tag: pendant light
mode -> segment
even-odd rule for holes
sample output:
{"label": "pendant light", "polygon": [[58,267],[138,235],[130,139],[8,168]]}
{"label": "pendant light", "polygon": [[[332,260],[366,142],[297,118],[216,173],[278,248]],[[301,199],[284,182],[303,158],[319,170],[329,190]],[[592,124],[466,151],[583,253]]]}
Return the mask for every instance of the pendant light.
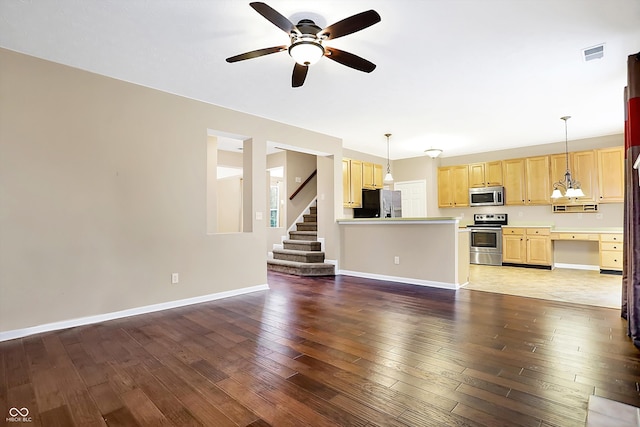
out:
{"label": "pendant light", "polygon": [[391,173],[390,165],[389,144],[389,138],[391,135],[390,133],[386,133],[385,136],[387,140],[387,172],[384,178],[383,182],[386,183],[392,183],[393,181],[393,177]]}
{"label": "pendant light", "polygon": [[[553,183],[553,191],[550,197],[555,200],[564,196],[570,199],[576,199],[580,197],[584,197],[584,194],[580,187],[580,183],[576,180],[572,178],[569,166],[568,141],[567,124],[567,120],[571,118],[571,116],[564,116],[560,118],[565,121],[565,145],[566,171],[564,177],[560,181]],[[566,193],[562,194],[561,189]]]}

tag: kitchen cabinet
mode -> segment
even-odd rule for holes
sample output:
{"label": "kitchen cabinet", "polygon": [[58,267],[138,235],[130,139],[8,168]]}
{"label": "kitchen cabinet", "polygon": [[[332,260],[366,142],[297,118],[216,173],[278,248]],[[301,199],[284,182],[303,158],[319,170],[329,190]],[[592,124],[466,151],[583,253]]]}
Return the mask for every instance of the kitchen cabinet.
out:
{"label": "kitchen cabinet", "polygon": [[524,264],[526,263],[526,247],[525,232],[524,228],[503,227],[502,232],[503,230],[503,257],[502,259],[503,263]]}
{"label": "kitchen cabinet", "polygon": [[502,161],[491,161],[493,162],[474,163],[468,165],[469,173],[469,188],[478,188],[492,186],[502,186]]}
{"label": "kitchen cabinet", "polygon": [[[596,203],[598,191],[598,182],[596,150],[586,150],[588,151],[575,152],[569,153],[569,167],[573,179],[577,179],[585,196],[578,199],[579,203]],[[551,164],[551,186],[549,192],[553,186],[553,183],[563,179],[567,168],[567,158],[566,154],[556,154],[550,156]],[[565,204],[569,201],[563,197],[553,202],[559,204]]]}
{"label": "kitchen cabinet", "polygon": [[551,193],[550,173],[549,156],[539,156],[537,157],[530,157],[525,160],[526,204],[533,205],[548,205],[552,203],[550,197]]}
{"label": "kitchen cabinet", "polygon": [[525,188],[525,164],[524,159],[510,159],[502,161],[503,167],[503,181],[505,192],[505,205],[524,205],[526,201]]}
{"label": "kitchen cabinet", "polygon": [[383,189],[383,172],[382,165],[368,162],[362,162],[362,184],[363,188],[368,189]]}
{"label": "kitchen cabinet", "polygon": [[551,266],[553,255],[550,228],[546,227],[503,227],[503,263],[512,264]]}
{"label": "kitchen cabinet", "polygon": [[624,202],[624,146],[596,150],[597,156],[598,181],[599,193],[599,202],[603,203]]}
{"label": "kitchen cabinet", "polygon": [[549,156],[539,156],[521,159],[513,159],[502,161],[503,175],[503,181],[505,189],[505,205],[541,205],[550,204],[551,185],[550,184],[550,169]]}
{"label": "kitchen cabinet", "polygon": [[356,208],[362,207],[362,184],[363,166],[361,161],[352,159],[342,158],[343,192],[343,207]]}
{"label": "kitchen cabinet", "polygon": [[600,255],[600,270],[622,271],[623,267],[623,233],[614,233],[608,234],[604,233],[600,235],[599,249]]}
{"label": "kitchen cabinet", "polygon": [[469,196],[468,165],[459,165],[457,166],[442,167],[438,168],[438,207],[462,207],[469,206]]}

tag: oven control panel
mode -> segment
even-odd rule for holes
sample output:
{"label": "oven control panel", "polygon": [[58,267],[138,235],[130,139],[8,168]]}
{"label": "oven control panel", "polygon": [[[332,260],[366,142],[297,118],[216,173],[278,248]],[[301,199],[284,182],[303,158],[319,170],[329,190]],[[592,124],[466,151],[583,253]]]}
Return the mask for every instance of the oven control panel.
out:
{"label": "oven control panel", "polygon": [[490,223],[503,225],[507,225],[507,214],[474,214],[474,223]]}

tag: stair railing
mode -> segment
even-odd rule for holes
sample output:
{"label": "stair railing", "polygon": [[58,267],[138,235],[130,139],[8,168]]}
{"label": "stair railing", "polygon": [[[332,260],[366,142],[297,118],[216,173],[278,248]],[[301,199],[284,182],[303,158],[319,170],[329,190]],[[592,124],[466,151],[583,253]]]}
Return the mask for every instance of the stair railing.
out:
{"label": "stair railing", "polygon": [[289,200],[293,200],[296,195],[302,190],[317,173],[317,169],[311,173],[311,174],[294,192],[289,198]]}

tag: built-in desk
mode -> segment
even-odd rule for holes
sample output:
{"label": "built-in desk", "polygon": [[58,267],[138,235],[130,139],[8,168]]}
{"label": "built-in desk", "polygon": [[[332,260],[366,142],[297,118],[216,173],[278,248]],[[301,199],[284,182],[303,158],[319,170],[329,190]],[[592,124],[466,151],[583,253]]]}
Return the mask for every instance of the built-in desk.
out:
{"label": "built-in desk", "polygon": [[584,229],[569,229],[571,228],[561,229],[552,229],[551,238],[554,241],[598,242],[599,266],[601,272],[606,273],[615,272],[613,273],[622,272],[622,258],[623,232],[622,228]]}

